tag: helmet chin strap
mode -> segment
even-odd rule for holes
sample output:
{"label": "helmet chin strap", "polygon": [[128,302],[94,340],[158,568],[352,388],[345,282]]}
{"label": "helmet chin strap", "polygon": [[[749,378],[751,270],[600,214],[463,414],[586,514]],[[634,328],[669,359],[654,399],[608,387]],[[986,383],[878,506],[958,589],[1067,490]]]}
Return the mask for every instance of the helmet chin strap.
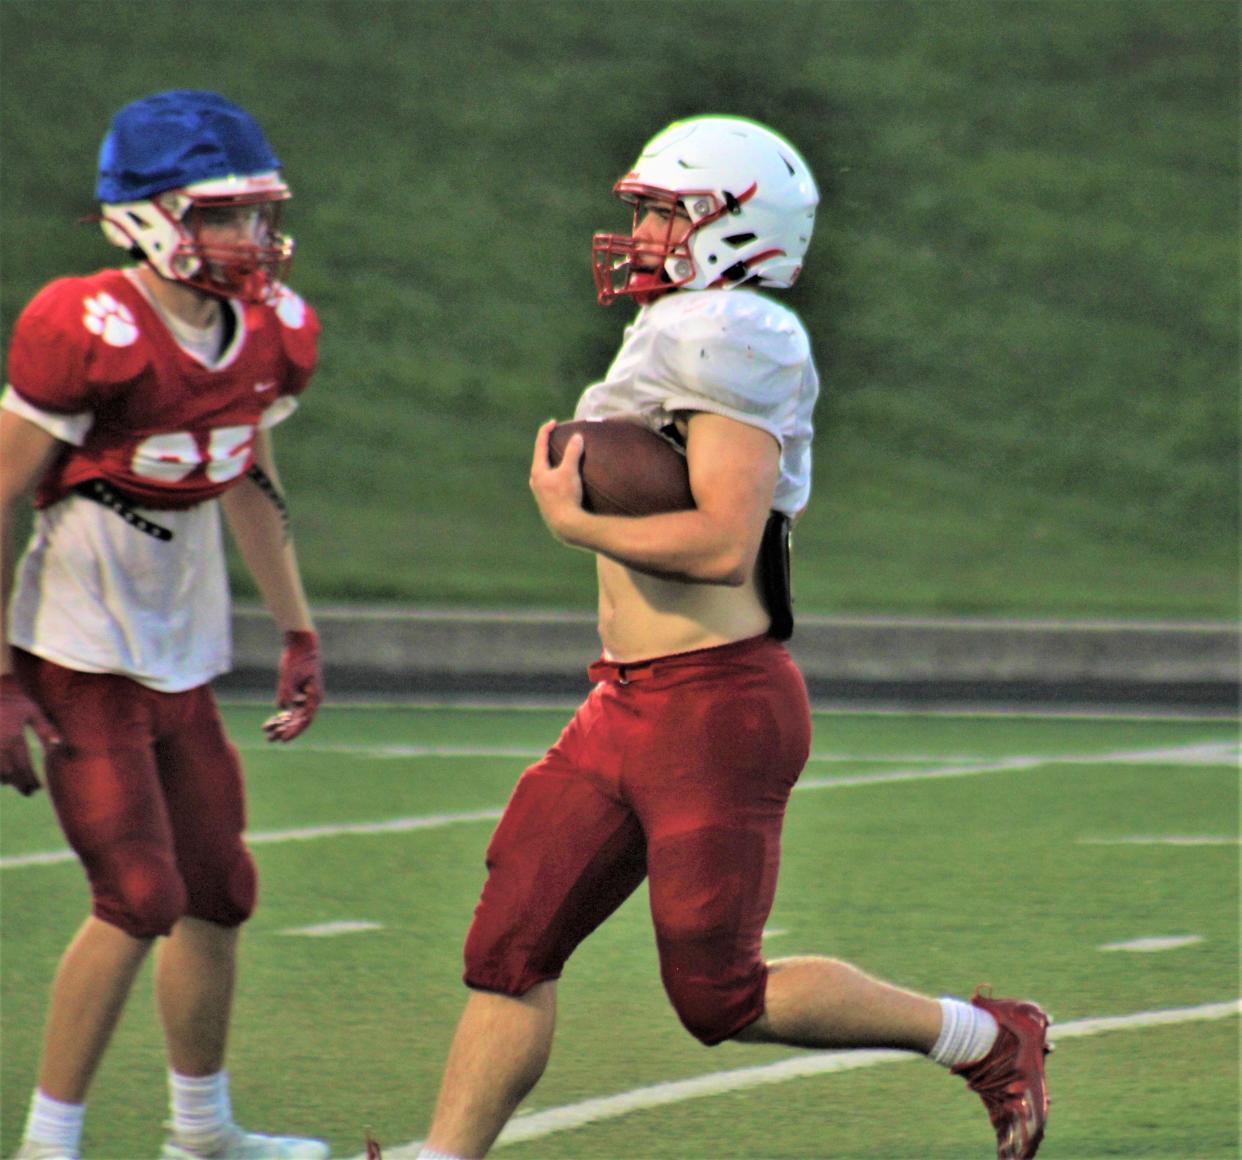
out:
{"label": "helmet chin strap", "polygon": [[632,295],[637,303],[644,306],[649,304],[665,293],[675,289],[662,269],[650,271],[633,271],[626,282],[626,293]]}

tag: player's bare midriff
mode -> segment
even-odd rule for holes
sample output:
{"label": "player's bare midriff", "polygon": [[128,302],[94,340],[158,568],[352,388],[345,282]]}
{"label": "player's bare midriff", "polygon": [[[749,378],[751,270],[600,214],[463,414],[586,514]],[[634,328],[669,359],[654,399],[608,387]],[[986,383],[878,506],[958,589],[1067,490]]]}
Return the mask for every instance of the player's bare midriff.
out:
{"label": "player's bare midriff", "polygon": [[716,646],[764,634],[769,626],[769,617],[759,597],[755,577],[738,587],[663,579],[638,572],[604,557],[597,557],[599,592],[599,632],[605,655],[615,661],[635,661]]}

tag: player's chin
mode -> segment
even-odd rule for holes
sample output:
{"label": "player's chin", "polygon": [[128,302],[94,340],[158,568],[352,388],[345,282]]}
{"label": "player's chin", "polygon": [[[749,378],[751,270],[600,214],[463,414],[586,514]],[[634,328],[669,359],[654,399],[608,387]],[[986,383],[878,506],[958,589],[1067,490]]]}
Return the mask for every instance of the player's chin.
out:
{"label": "player's chin", "polygon": [[658,265],[647,267],[634,266],[631,270],[626,283],[627,292],[637,295],[657,295],[672,288],[672,283],[663,267]]}

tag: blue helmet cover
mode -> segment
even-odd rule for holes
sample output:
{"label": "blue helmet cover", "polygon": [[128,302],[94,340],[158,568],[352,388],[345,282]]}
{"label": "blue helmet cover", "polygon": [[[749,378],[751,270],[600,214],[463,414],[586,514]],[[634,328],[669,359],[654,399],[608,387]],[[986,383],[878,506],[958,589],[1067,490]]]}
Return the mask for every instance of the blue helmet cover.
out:
{"label": "blue helmet cover", "polygon": [[244,110],[213,91],[173,90],[141,98],[122,108],[115,116],[100,148],[96,197],[101,203],[114,204],[143,200],[155,194],[207,180],[233,176],[246,176],[280,169],[280,164],[257,122]]}

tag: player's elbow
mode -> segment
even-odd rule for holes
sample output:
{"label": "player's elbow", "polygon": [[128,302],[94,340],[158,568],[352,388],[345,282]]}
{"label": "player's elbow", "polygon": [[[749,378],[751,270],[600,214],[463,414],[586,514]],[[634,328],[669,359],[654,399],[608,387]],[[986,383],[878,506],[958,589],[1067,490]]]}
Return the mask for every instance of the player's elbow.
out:
{"label": "player's elbow", "polygon": [[754,574],[766,513],[762,519],[742,519],[737,512],[705,512],[701,511],[708,532],[699,543],[699,579],[703,582],[736,588],[746,585]]}
{"label": "player's elbow", "polygon": [[759,553],[759,541],[734,524],[724,523],[722,533],[714,536],[704,543],[698,562],[696,579],[703,584],[718,584],[727,587],[742,587],[754,574],[756,557]]}
{"label": "player's elbow", "polygon": [[753,555],[736,550],[728,550],[713,557],[704,570],[703,581],[730,587],[741,587],[748,581],[753,569]]}

